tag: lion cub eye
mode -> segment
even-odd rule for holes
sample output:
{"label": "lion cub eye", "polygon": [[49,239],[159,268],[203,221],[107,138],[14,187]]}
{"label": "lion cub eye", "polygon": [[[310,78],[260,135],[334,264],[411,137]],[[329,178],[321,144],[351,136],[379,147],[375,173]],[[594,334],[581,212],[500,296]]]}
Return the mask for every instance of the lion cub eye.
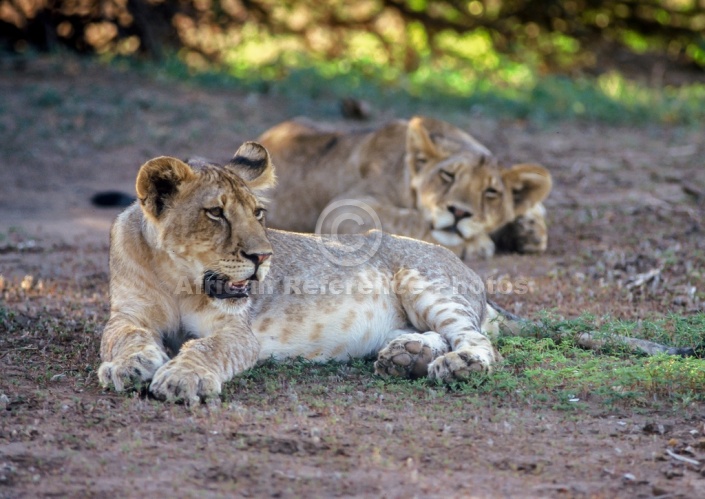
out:
{"label": "lion cub eye", "polygon": [[255,208],[254,214],[257,220],[262,220],[266,212],[266,209],[262,208],[257,208],[256,210]]}
{"label": "lion cub eye", "polygon": [[439,174],[442,180],[447,183],[451,183],[453,182],[455,178],[455,174],[451,172],[449,172],[445,170],[440,170]]}
{"label": "lion cub eye", "polygon": [[490,187],[491,188],[486,189],[484,195],[489,199],[495,199],[500,197],[500,192],[494,188]]}
{"label": "lion cub eye", "polygon": [[219,220],[224,218],[224,212],[222,208],[220,207],[212,207],[214,208],[209,208],[205,209],[206,215],[210,218],[214,220]]}

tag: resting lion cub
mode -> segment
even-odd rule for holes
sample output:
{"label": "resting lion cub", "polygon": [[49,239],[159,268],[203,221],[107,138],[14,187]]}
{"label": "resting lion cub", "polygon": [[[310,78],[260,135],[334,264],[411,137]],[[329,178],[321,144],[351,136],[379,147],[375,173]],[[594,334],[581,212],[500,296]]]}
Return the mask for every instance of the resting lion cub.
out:
{"label": "resting lion cub", "polygon": [[[465,378],[471,371],[490,371],[498,356],[482,328],[487,308],[483,284],[476,274],[444,247],[379,232],[329,239],[309,235],[265,229],[262,191],[274,185],[274,170],[267,150],[255,142],[244,143],[229,163],[223,166],[200,162],[188,164],[171,157],[159,157],[142,165],[135,184],[139,200],[117,218],[111,233],[110,268],[111,315],[102,335],[99,380],[119,391],[131,385],[151,380],[150,391],[158,397],[191,401],[220,394],[222,383],[254,365],[259,359],[302,356],[317,361],[376,355],[375,370],[380,374],[407,377],[426,376],[439,379]],[[178,353],[170,359],[165,345],[174,345]]]}
{"label": "resting lion cub", "polygon": [[[487,305],[484,287],[477,275],[444,247],[378,232],[330,238],[265,229],[262,191],[274,185],[274,170],[267,150],[255,142],[244,143],[230,162],[223,166],[200,162],[185,163],[172,157],[158,157],[142,165],[135,187],[139,200],[117,218],[111,233],[110,268],[111,316],[102,334],[99,382],[119,390],[151,380],[150,391],[158,397],[190,402],[219,394],[223,382],[254,365],[259,359],[302,356],[317,361],[376,355],[375,370],[380,375],[450,380],[465,378],[471,371],[489,372],[499,358],[484,330],[496,334],[500,326],[512,333],[511,314]],[[637,351],[693,355],[693,349],[672,349],[643,340],[617,337]],[[606,342],[585,332],[576,340],[588,348],[600,349]]]}
{"label": "resting lion cub", "polygon": [[[519,164],[507,169],[500,168],[490,151],[468,134],[446,122],[424,117],[416,117],[408,121],[398,120],[374,130],[344,132],[328,129],[304,120],[287,121],[268,130],[258,139],[270,152],[279,170],[281,181],[269,209],[268,220],[272,227],[306,232],[335,233],[361,233],[374,228],[443,245],[465,260],[494,254],[496,242],[502,249],[530,253],[546,251],[547,230],[542,202],[550,192],[552,184],[549,172],[539,165]],[[340,223],[348,217],[349,223]]]}

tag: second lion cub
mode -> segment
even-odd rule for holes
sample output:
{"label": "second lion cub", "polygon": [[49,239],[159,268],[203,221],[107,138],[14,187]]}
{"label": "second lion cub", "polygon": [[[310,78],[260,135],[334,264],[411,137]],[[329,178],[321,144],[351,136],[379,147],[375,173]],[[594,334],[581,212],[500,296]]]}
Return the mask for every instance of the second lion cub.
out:
{"label": "second lion cub", "polygon": [[279,184],[269,208],[270,224],[276,228],[305,232],[336,233],[359,233],[374,229],[444,245],[465,260],[494,255],[496,241],[506,248],[524,253],[543,252],[547,244],[547,231],[543,203],[552,188],[551,175],[542,165],[520,164],[501,169],[490,151],[467,133],[445,122],[425,117],[416,117],[408,121],[398,120],[376,129],[346,132],[329,129],[305,120],[286,121],[268,130],[258,139],[270,152],[279,171]]}

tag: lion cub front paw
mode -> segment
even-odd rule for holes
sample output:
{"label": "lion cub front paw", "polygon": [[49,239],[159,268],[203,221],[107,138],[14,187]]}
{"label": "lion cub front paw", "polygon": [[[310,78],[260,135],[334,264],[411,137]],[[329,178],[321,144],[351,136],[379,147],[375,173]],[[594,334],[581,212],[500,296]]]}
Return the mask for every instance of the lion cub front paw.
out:
{"label": "lion cub front paw", "polygon": [[467,379],[471,374],[476,372],[483,373],[490,373],[494,359],[492,353],[488,353],[487,349],[479,347],[475,349],[471,348],[466,348],[450,352],[435,359],[428,367],[428,377],[431,379],[437,379],[446,381]]}
{"label": "lion cub front paw", "polygon": [[167,355],[161,348],[156,345],[149,345],[133,353],[119,356],[112,360],[101,364],[98,370],[98,377],[100,382],[103,387],[113,386],[116,391],[120,392],[128,388],[135,387],[142,383],[150,380],[158,369],[169,360]]}
{"label": "lion cub front paw", "polygon": [[[411,333],[400,336],[393,340],[383,349],[378,353],[378,359],[374,365],[376,374],[383,376],[393,376],[407,378],[425,377],[428,373],[428,366],[436,357],[447,351],[447,345],[442,341],[430,341],[430,336],[418,333]],[[433,343],[443,343],[437,346]]]}
{"label": "lion cub front paw", "polygon": [[196,403],[201,400],[218,396],[221,392],[221,381],[215,373],[185,365],[178,356],[159,368],[150,386],[151,393],[158,398],[170,401],[183,401],[187,403]]}
{"label": "lion cub front paw", "polygon": [[482,235],[467,241],[464,247],[463,257],[464,261],[472,261],[478,259],[487,259],[492,257],[495,253],[495,243],[486,235]]}
{"label": "lion cub front paw", "polygon": [[516,227],[516,240],[517,252],[524,254],[532,254],[545,252],[547,248],[548,236],[546,226],[544,220],[536,220],[535,218],[522,216],[517,218],[513,223]]}

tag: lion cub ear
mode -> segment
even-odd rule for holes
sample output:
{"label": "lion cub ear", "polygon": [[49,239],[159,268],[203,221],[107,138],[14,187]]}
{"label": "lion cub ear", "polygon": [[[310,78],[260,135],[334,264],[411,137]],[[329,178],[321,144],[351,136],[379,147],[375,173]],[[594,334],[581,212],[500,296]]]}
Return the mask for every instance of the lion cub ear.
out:
{"label": "lion cub ear", "polygon": [[514,211],[517,216],[525,214],[529,209],[545,199],[548,195],[552,187],[552,179],[548,170],[542,166],[531,164],[519,164],[513,166],[509,169],[502,172],[503,181],[506,187],[512,192],[514,207]]}
{"label": "lion cub ear", "polygon": [[271,161],[270,155],[265,147],[256,142],[249,141],[242,144],[236,152],[234,156],[225,166],[236,172],[247,184],[250,189],[255,190],[262,190],[270,188],[274,186],[276,182],[275,168]]}
{"label": "lion cub ear", "polygon": [[416,116],[410,120],[407,128],[406,143],[406,159],[407,165],[412,174],[417,174],[431,158],[439,158],[441,153],[433,142],[427,130],[423,124],[423,118]]}
{"label": "lion cub ear", "polygon": [[145,212],[157,218],[161,215],[171,197],[177,192],[180,185],[185,181],[193,178],[194,174],[191,168],[185,163],[175,158],[163,156],[148,161],[140,168],[136,182],[136,192]]}

